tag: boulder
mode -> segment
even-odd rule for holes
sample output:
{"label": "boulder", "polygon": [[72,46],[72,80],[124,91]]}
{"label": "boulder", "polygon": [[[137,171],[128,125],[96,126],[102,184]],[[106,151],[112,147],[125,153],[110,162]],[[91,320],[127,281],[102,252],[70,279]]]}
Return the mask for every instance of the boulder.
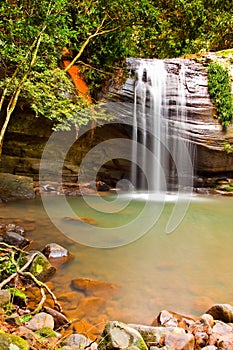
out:
{"label": "boulder", "polygon": [[25,340],[20,337],[16,335],[10,334],[0,333],[0,350],[12,349],[17,350],[15,349],[25,350],[29,350],[29,345]]}
{"label": "boulder", "polygon": [[222,321],[226,323],[233,322],[233,306],[229,304],[214,304],[210,309],[206,311],[206,314],[210,314],[215,319],[213,320],[218,320]]}
{"label": "boulder", "polygon": [[40,280],[43,281],[55,273],[56,269],[54,266],[53,267],[47,258],[46,258],[44,254],[38,251],[30,251],[27,257],[27,259],[31,259],[29,258],[35,253],[37,253],[36,257],[35,257],[30,266],[30,270],[29,271],[36,277]]}
{"label": "boulder", "polygon": [[7,173],[0,173],[0,198],[4,201],[23,199],[31,199],[35,197],[35,195],[33,187],[33,179],[29,177],[23,176],[14,175]]}
{"label": "boulder", "polygon": [[98,345],[98,349],[108,350],[117,349],[148,350],[147,346],[139,332],[135,329],[124,323],[116,321],[110,321],[106,325],[101,338]]}

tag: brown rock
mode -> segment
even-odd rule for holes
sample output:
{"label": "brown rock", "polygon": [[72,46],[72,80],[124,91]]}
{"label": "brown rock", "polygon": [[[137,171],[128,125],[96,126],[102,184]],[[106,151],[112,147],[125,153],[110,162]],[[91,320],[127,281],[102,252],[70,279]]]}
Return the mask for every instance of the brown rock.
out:
{"label": "brown rock", "polygon": [[33,188],[33,179],[25,176],[20,176],[14,175],[7,173],[0,173],[0,198],[4,200],[4,201],[22,199],[31,199],[35,197],[35,194]]}
{"label": "brown rock", "polygon": [[85,278],[79,278],[71,281],[71,283],[72,287],[85,293],[86,295],[90,296],[90,295],[95,296],[99,296],[106,297],[104,298],[110,297],[117,292],[118,288],[115,284],[107,282],[92,280]]}
{"label": "brown rock", "polygon": [[105,304],[105,300],[103,298],[97,297],[88,297],[83,299],[82,299],[79,305],[79,309],[85,312],[85,314],[89,315],[98,314]]}
{"label": "brown rock", "polygon": [[86,223],[92,225],[97,225],[97,224],[96,220],[90,217],[64,217],[63,220],[68,221],[73,221],[79,223]]}
{"label": "brown rock", "polygon": [[181,322],[184,320],[188,322],[193,322],[199,319],[197,318],[199,317],[192,316],[188,316],[179,314],[172,311],[162,310],[158,315],[153,321],[151,325],[154,326],[164,326],[162,325],[171,326],[176,326]]}
{"label": "brown rock", "polygon": [[63,293],[58,295],[57,297],[59,301],[63,302],[68,305],[67,306],[66,308],[70,308],[68,306],[72,304],[73,305],[74,305],[76,309],[79,303],[84,297],[83,293],[76,291],[70,291],[72,292]]}
{"label": "brown rock", "polygon": [[96,338],[96,335],[100,335],[100,331],[97,328],[97,327],[92,324],[88,323],[84,318],[83,320],[73,323],[73,327],[77,333],[82,334],[83,334],[93,340],[94,339]]}
{"label": "brown rock", "polygon": [[165,345],[167,345],[176,350],[194,350],[194,336],[191,334],[167,334],[165,337]]}
{"label": "brown rock", "polygon": [[229,304],[214,304],[207,312],[206,310],[206,314],[208,314],[212,315],[215,320],[219,320],[224,322],[226,323],[233,322],[233,306]]}

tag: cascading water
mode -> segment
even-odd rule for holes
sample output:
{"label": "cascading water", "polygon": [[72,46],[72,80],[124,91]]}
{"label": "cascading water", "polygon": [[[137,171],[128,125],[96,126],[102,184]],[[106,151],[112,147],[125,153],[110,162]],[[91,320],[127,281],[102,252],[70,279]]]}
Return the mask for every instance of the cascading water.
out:
{"label": "cascading water", "polygon": [[[190,162],[191,148],[190,143],[183,135],[185,131],[186,113],[185,82],[185,66],[181,64],[176,65],[177,74],[169,74],[166,69],[164,61],[160,60],[140,60],[136,70],[136,80],[134,92],[133,142],[132,153],[131,181],[135,188],[142,190],[147,189],[153,192],[162,192],[176,188],[190,186],[190,178],[192,178],[192,167]],[[171,85],[174,91],[169,91]],[[171,83],[171,79],[176,80]]]}

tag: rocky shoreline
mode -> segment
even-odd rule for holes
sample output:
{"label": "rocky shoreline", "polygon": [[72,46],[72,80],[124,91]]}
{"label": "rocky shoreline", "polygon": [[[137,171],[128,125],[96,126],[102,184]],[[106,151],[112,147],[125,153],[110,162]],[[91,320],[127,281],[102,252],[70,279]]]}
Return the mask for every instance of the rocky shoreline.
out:
{"label": "rocky shoreline", "polygon": [[[118,191],[128,191],[127,183],[122,182],[121,187],[117,185],[117,189],[108,185],[108,184],[102,181],[95,181],[81,184],[76,182],[65,182],[61,183],[49,181],[41,183],[38,181],[34,181],[30,177],[14,175],[6,173],[0,173],[0,202],[4,203],[13,200],[17,200],[32,199],[42,194],[46,194],[70,196],[97,195],[95,194],[100,193],[103,195]],[[214,195],[233,196],[233,178],[220,177],[218,178],[195,178],[193,192],[197,194],[206,195]]]}
{"label": "rocky shoreline", "polygon": [[[24,237],[24,228],[15,224],[0,224],[0,267],[1,271],[0,290],[0,349],[18,350],[41,349],[73,350],[80,349],[102,350],[107,349],[154,350],[158,349],[171,350],[196,350],[233,349],[233,306],[226,304],[215,304],[198,317],[181,315],[167,310],[162,310],[150,325],[130,324],[124,323],[120,320],[106,320],[101,330],[96,328],[96,324],[88,324],[89,330],[72,327],[73,321],[68,319],[63,310],[60,302],[50,288],[51,283],[46,281],[55,271],[53,264],[68,263],[72,257],[66,249],[54,243],[49,244],[41,251],[31,251],[26,249],[30,243],[28,239]],[[116,292],[118,287],[114,284],[100,281],[90,280],[86,278],[79,278],[72,281],[72,288],[77,291],[86,295],[86,300],[93,301],[88,307],[95,308],[101,296],[106,298]],[[78,319],[80,315],[80,307],[74,313],[74,318]]]}

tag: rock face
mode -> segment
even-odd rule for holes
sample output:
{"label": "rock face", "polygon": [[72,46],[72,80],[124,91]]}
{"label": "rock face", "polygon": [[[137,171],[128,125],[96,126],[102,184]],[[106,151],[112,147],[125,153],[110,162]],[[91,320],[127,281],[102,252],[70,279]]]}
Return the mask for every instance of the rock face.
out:
{"label": "rock face", "polygon": [[[195,145],[196,151],[195,171],[200,175],[216,175],[227,172],[228,174],[233,172],[233,153],[227,153],[224,149],[224,142],[233,145],[233,130],[232,126],[228,127],[227,131],[223,131],[222,127],[218,119],[214,119],[215,110],[208,93],[208,86],[207,71],[204,65],[198,63],[194,60],[186,59],[166,59],[164,62],[167,73],[167,99],[166,103],[169,108],[168,116],[171,126],[175,128],[179,123],[179,116],[175,115],[176,100],[178,92],[177,87],[177,81],[179,72],[184,66],[184,78],[183,82],[185,91],[186,101],[186,122],[184,128],[183,138],[188,139]],[[129,124],[133,124],[132,118],[135,78],[128,78],[122,88],[117,90],[113,87],[111,91],[113,95],[112,102],[108,107],[110,112],[115,113],[120,120],[128,119]],[[140,60],[129,60],[129,67],[133,73],[140,63]]]}
{"label": "rock face", "polygon": [[[205,65],[190,59],[167,59],[163,61],[167,72],[167,90],[166,103],[169,111],[168,116],[170,125],[176,131],[180,121],[176,114],[177,82],[180,70],[184,68],[183,86],[185,91],[186,101],[185,112],[187,116],[182,137],[195,145],[195,159],[194,169],[197,176],[206,178],[211,177],[220,177],[224,176],[233,177],[233,153],[229,153],[231,145],[233,145],[233,126],[228,127],[227,131],[223,131],[219,120],[214,118],[215,110],[209,96],[208,91],[207,71]],[[70,142],[70,138],[75,139],[75,131],[61,133],[61,140],[55,149],[50,151],[49,158],[45,160],[43,165],[46,169],[43,177],[56,180],[58,174],[54,171],[57,159],[65,160],[63,166],[62,173],[64,181],[78,181],[79,166],[86,155],[91,149],[93,157],[90,162],[86,162],[86,167],[91,170],[98,169],[97,179],[106,182],[111,186],[115,185],[118,181],[124,178],[129,178],[130,164],[124,157],[126,152],[121,142],[117,142],[117,151],[122,157],[112,157],[116,150],[116,145],[109,143],[105,146],[104,142],[113,139],[122,138],[130,140],[132,136],[134,87],[135,81],[132,74],[126,81],[124,85],[117,88],[114,84],[110,89],[110,96],[107,96],[105,103],[106,110],[115,117],[114,122],[107,122],[101,127],[96,127],[93,135],[91,131],[85,132],[80,129],[79,138],[73,144],[66,155],[63,150],[63,145]],[[17,109],[12,118],[5,139],[2,158],[0,162],[0,172],[7,172],[19,175],[30,175],[37,180],[40,167],[40,160],[45,146],[52,132],[52,122],[43,118],[35,118],[29,110]],[[133,73],[141,60],[129,60],[129,70]],[[103,144],[103,148],[94,148],[98,144]],[[102,164],[99,169],[99,160]]]}

